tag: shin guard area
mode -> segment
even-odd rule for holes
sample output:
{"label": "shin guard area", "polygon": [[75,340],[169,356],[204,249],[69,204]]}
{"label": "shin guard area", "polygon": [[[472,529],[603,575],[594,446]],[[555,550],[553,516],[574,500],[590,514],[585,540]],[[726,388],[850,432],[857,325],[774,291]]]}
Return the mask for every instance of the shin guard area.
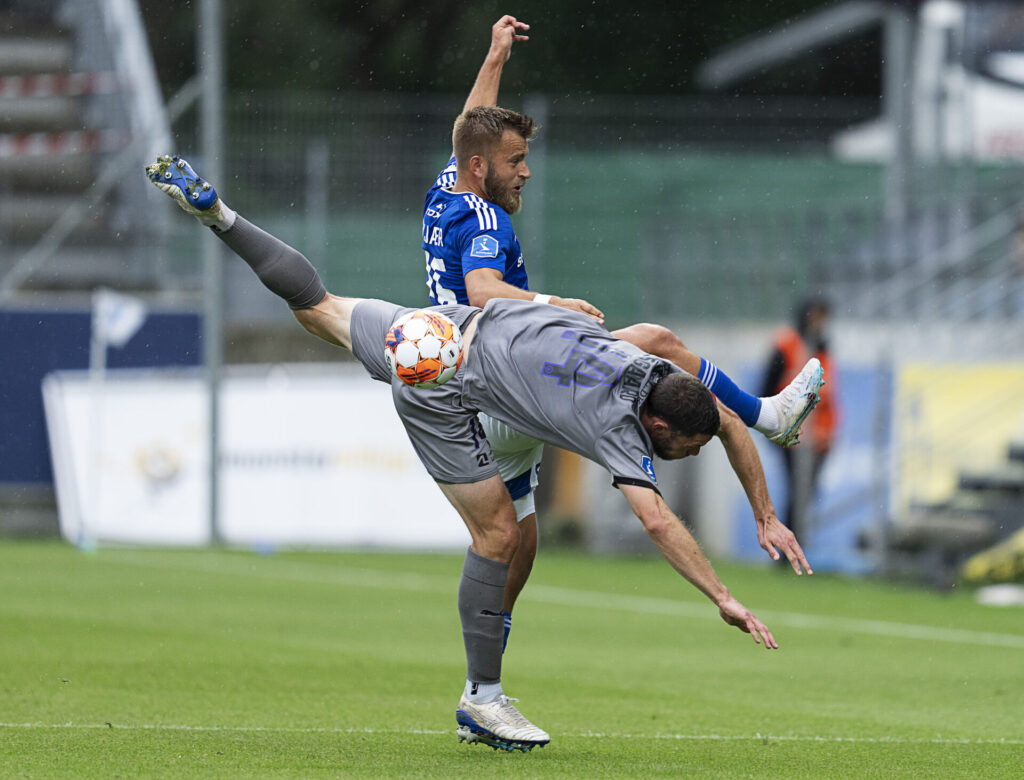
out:
{"label": "shin guard area", "polygon": [[458,603],[467,659],[467,679],[487,683],[500,681],[501,672],[504,590],[508,575],[509,564],[485,558],[470,549],[467,553],[459,586]]}

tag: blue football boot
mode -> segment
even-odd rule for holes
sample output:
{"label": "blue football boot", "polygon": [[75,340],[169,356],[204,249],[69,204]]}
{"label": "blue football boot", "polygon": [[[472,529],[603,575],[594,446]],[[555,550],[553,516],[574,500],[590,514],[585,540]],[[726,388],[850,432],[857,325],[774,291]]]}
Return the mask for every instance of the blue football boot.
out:
{"label": "blue football boot", "polygon": [[229,229],[234,221],[235,214],[220,200],[214,187],[198,175],[186,160],[176,156],[160,155],[156,162],[146,167],[147,176],[158,188],[173,198],[183,210],[195,217],[203,224],[223,231]]}

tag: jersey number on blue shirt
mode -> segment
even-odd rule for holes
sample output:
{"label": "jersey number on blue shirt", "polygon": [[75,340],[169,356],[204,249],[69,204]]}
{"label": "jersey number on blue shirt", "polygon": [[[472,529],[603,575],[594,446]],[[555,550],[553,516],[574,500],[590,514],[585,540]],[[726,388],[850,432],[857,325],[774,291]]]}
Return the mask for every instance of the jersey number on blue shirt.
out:
{"label": "jersey number on blue shirt", "polygon": [[440,258],[432,257],[430,251],[425,251],[428,295],[432,301],[436,301],[436,305],[449,305],[458,303],[456,294],[443,286],[440,282],[441,275],[445,270],[444,260]]}

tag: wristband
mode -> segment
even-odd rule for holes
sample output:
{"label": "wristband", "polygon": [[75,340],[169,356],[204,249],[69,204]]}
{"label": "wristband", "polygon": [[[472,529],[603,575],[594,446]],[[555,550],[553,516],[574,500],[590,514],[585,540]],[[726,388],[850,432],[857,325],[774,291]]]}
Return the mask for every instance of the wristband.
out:
{"label": "wristband", "polygon": [[552,296],[547,294],[537,293],[533,299],[533,302],[542,304],[546,304],[550,303]]}

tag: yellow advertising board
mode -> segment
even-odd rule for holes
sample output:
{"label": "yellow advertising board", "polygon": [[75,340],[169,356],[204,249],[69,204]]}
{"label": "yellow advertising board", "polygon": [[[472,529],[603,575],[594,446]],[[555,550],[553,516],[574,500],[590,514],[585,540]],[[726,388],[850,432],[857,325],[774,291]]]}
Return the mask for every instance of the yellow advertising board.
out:
{"label": "yellow advertising board", "polygon": [[1011,441],[1024,439],[1024,363],[993,363],[973,364],[963,363],[907,363],[898,371],[893,419],[896,432],[893,466],[896,483],[893,487],[894,511],[898,513],[913,503],[933,503],[945,500],[955,491],[960,472],[996,468],[1006,463],[1008,446]]}

